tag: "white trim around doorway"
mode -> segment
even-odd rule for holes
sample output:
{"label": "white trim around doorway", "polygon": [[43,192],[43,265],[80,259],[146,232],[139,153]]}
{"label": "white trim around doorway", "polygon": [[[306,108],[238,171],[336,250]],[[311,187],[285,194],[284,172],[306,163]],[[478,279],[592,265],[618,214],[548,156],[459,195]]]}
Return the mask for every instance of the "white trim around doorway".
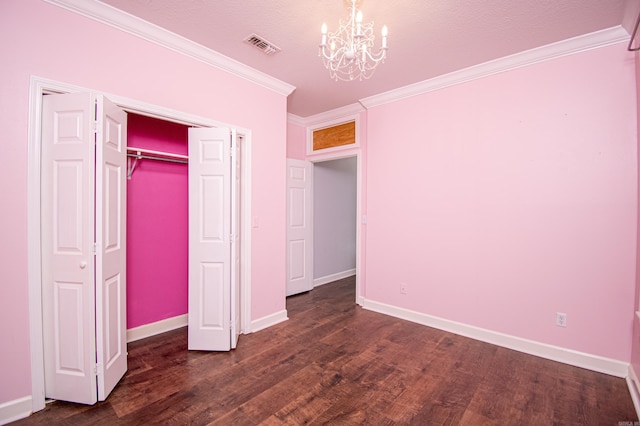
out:
{"label": "white trim around doorway", "polygon": [[[362,185],[363,181],[362,176],[362,153],[360,149],[345,151],[337,151],[323,155],[315,155],[306,159],[313,164],[352,157],[356,157],[357,167],[357,178],[356,221],[356,265],[355,270],[356,280],[356,304],[363,306],[365,298],[363,294],[361,270],[361,260],[362,255],[361,246],[361,240],[362,234],[361,229],[364,223],[362,216]],[[313,231],[312,233],[312,242],[313,240]]]}

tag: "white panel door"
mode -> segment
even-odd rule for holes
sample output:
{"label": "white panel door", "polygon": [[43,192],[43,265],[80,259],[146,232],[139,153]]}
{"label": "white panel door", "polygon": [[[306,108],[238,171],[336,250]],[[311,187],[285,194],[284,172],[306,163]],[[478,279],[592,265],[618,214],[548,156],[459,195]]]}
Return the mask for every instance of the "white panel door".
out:
{"label": "white panel door", "polygon": [[188,350],[208,350],[225,351],[231,348],[230,312],[231,302],[231,144],[230,128],[189,128],[189,239]]}
{"label": "white panel door", "polygon": [[236,136],[236,131],[232,129],[231,138],[232,159],[231,166],[231,230],[232,237],[231,256],[231,328],[231,348],[235,350],[240,332],[240,299],[241,265],[240,261],[241,257],[241,228],[240,224],[241,212],[241,163],[242,153],[240,139]]}
{"label": "white panel door", "polygon": [[287,159],[287,271],[286,294],[288,296],[311,290],[313,286],[313,275],[312,271],[313,259],[313,253],[311,245],[312,235],[312,200],[311,196],[312,174],[311,164],[301,160]]}
{"label": "white panel door", "polygon": [[127,370],[126,321],[126,151],[127,121],[126,113],[100,95],[97,102],[96,145],[96,325],[98,391],[98,399],[104,401]]}
{"label": "white panel door", "polygon": [[94,105],[90,94],[72,94],[68,95],[48,95],[43,98],[42,133],[42,181],[41,220],[43,321],[45,373],[45,395],[49,398],[88,404],[93,404],[97,401],[95,368],[96,356],[94,295],[94,143],[86,143],[93,140]]}

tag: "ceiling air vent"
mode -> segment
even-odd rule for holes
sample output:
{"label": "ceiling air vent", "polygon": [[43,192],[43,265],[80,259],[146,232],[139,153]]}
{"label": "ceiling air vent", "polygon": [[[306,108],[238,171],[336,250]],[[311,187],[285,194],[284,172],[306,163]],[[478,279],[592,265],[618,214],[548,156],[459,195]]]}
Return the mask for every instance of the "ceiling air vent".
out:
{"label": "ceiling air vent", "polygon": [[253,35],[248,36],[244,41],[260,50],[267,55],[271,55],[279,52],[281,49],[276,46],[263,38],[255,34],[251,34]]}

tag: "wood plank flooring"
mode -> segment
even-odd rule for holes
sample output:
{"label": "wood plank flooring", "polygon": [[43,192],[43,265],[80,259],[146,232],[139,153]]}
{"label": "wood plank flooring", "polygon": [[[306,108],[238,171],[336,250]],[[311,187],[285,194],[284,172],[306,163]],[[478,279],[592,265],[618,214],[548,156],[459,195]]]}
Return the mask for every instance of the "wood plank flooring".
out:
{"label": "wood plank flooring", "polygon": [[237,349],[228,353],[188,352],[186,327],[129,344],[129,371],[107,400],[91,407],[57,401],[47,404],[47,408],[15,424],[24,425],[210,424],[231,425],[371,424],[376,425],[616,425],[637,420],[625,380],[531,356],[362,309],[355,305],[353,276],[286,300],[289,320],[265,330],[241,337]]}

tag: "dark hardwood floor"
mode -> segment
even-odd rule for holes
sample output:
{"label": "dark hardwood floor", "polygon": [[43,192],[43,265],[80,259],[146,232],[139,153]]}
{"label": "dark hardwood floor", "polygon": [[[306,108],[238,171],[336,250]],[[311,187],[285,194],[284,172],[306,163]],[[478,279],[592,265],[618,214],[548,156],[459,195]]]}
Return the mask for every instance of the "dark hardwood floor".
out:
{"label": "dark hardwood floor", "polygon": [[16,423],[27,425],[61,424],[70,425],[164,424],[277,425],[325,424],[508,425],[611,425],[638,420],[624,379],[613,377],[524,354],[355,307],[354,277],[322,286],[308,293],[287,299],[289,320],[265,330],[240,337],[238,348],[228,353],[188,352],[186,327],[132,343],[129,347],[129,371],[106,401],[89,407],[60,401],[48,403],[46,409]]}

